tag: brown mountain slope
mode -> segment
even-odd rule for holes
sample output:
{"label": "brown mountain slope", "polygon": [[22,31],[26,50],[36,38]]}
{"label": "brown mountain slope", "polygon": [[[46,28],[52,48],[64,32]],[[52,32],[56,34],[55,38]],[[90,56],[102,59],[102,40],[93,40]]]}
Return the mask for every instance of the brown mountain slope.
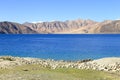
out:
{"label": "brown mountain slope", "polygon": [[49,33],[52,34],[99,34],[103,33],[101,34],[108,33],[106,34],[113,33],[120,33],[120,20],[117,20],[113,21],[109,20],[102,22],[97,22],[90,20],[84,20],[78,19],[80,20],[64,21],[66,22],[56,21],[50,22],[34,23],[26,23],[22,24],[10,22],[0,22],[0,34],[31,34],[35,33],[40,34],[40,33],[45,34],[43,33],[47,34]]}
{"label": "brown mountain slope", "polygon": [[4,21],[6,22],[0,22],[0,33],[3,34],[28,34],[37,33],[37,32],[28,27],[17,23],[10,22]]}
{"label": "brown mountain slope", "polygon": [[25,23],[24,25],[28,26],[34,30],[40,33],[42,32],[43,33],[72,33],[77,30],[78,30],[83,27],[92,25],[97,23],[97,22],[90,20],[74,20],[72,21],[68,21],[62,22],[58,21],[50,22],[34,23]]}
{"label": "brown mountain slope", "polygon": [[120,20],[115,20],[117,21],[111,21],[105,24],[106,23],[100,23],[98,27],[94,29],[94,33],[120,33]]}

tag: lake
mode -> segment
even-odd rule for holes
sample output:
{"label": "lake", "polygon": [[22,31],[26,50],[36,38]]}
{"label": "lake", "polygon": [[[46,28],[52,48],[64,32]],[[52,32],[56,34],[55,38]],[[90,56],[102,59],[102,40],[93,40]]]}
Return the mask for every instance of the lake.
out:
{"label": "lake", "polygon": [[96,59],[106,57],[120,57],[120,34],[18,34],[14,35],[12,34],[8,34],[2,35],[1,33],[0,38],[0,56],[10,55],[11,56],[27,57],[31,57],[47,59],[64,60],[75,60],[88,59],[88,58],[92,59]]}

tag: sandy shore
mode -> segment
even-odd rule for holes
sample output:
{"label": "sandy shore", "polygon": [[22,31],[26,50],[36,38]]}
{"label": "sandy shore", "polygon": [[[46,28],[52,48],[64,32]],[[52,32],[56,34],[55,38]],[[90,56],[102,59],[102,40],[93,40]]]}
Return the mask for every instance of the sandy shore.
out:
{"label": "sandy shore", "polygon": [[84,69],[90,69],[104,71],[108,71],[113,72],[120,71],[120,57],[115,57],[105,58],[94,60],[89,60],[91,59],[87,60],[77,61],[76,62],[68,61],[64,61],[62,60],[58,61],[47,59],[46,61],[45,59],[31,58],[16,57],[8,56],[0,56],[0,67],[1,69],[12,68],[16,66],[20,66],[28,64],[28,65],[31,64],[37,64],[44,67],[48,67],[52,69],[61,68],[69,68]]}

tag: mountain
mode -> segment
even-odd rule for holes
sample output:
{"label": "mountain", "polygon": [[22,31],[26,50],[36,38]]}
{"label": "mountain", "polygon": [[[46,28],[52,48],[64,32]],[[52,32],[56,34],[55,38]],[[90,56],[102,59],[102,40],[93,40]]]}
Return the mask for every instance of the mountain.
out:
{"label": "mountain", "polygon": [[26,26],[18,23],[10,22],[4,21],[6,22],[0,22],[0,34],[30,34],[37,33],[37,32]]}
{"label": "mountain", "polygon": [[71,33],[83,27],[89,26],[97,23],[97,22],[90,20],[75,20],[71,21],[67,21],[63,22],[59,21],[48,22],[36,23],[24,23],[24,25],[28,26],[32,29],[38,32],[43,33]]}
{"label": "mountain", "polygon": [[16,23],[12,22],[6,22],[8,21],[2,22],[0,22],[0,33],[3,34],[35,34],[33,33],[38,34],[50,34],[48,33],[53,34],[99,34],[103,33],[101,34],[108,33],[106,34],[113,33],[120,33],[120,20],[116,20],[112,21],[113,20],[107,20],[102,22],[98,22],[91,20],[85,20],[79,19],[77,20],[70,20],[72,21],[68,20],[63,22],[61,21],[44,22],[32,23],[27,22],[23,24]]}
{"label": "mountain", "polygon": [[115,20],[117,21],[106,21],[102,23],[101,23],[95,28],[93,33],[120,33],[120,20]]}

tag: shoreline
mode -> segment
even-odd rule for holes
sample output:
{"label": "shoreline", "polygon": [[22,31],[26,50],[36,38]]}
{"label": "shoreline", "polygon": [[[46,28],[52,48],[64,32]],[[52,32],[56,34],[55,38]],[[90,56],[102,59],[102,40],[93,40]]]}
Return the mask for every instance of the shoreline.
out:
{"label": "shoreline", "polygon": [[120,57],[112,57],[104,58],[93,60],[90,59],[86,60],[78,61],[68,61],[60,60],[56,61],[52,59],[44,59],[34,58],[24,57],[20,57],[4,56],[0,56],[0,68],[3,69],[12,68],[17,66],[28,65],[39,65],[43,67],[52,69],[63,68],[68,68],[83,69],[89,69],[102,71],[115,72],[120,72]]}

